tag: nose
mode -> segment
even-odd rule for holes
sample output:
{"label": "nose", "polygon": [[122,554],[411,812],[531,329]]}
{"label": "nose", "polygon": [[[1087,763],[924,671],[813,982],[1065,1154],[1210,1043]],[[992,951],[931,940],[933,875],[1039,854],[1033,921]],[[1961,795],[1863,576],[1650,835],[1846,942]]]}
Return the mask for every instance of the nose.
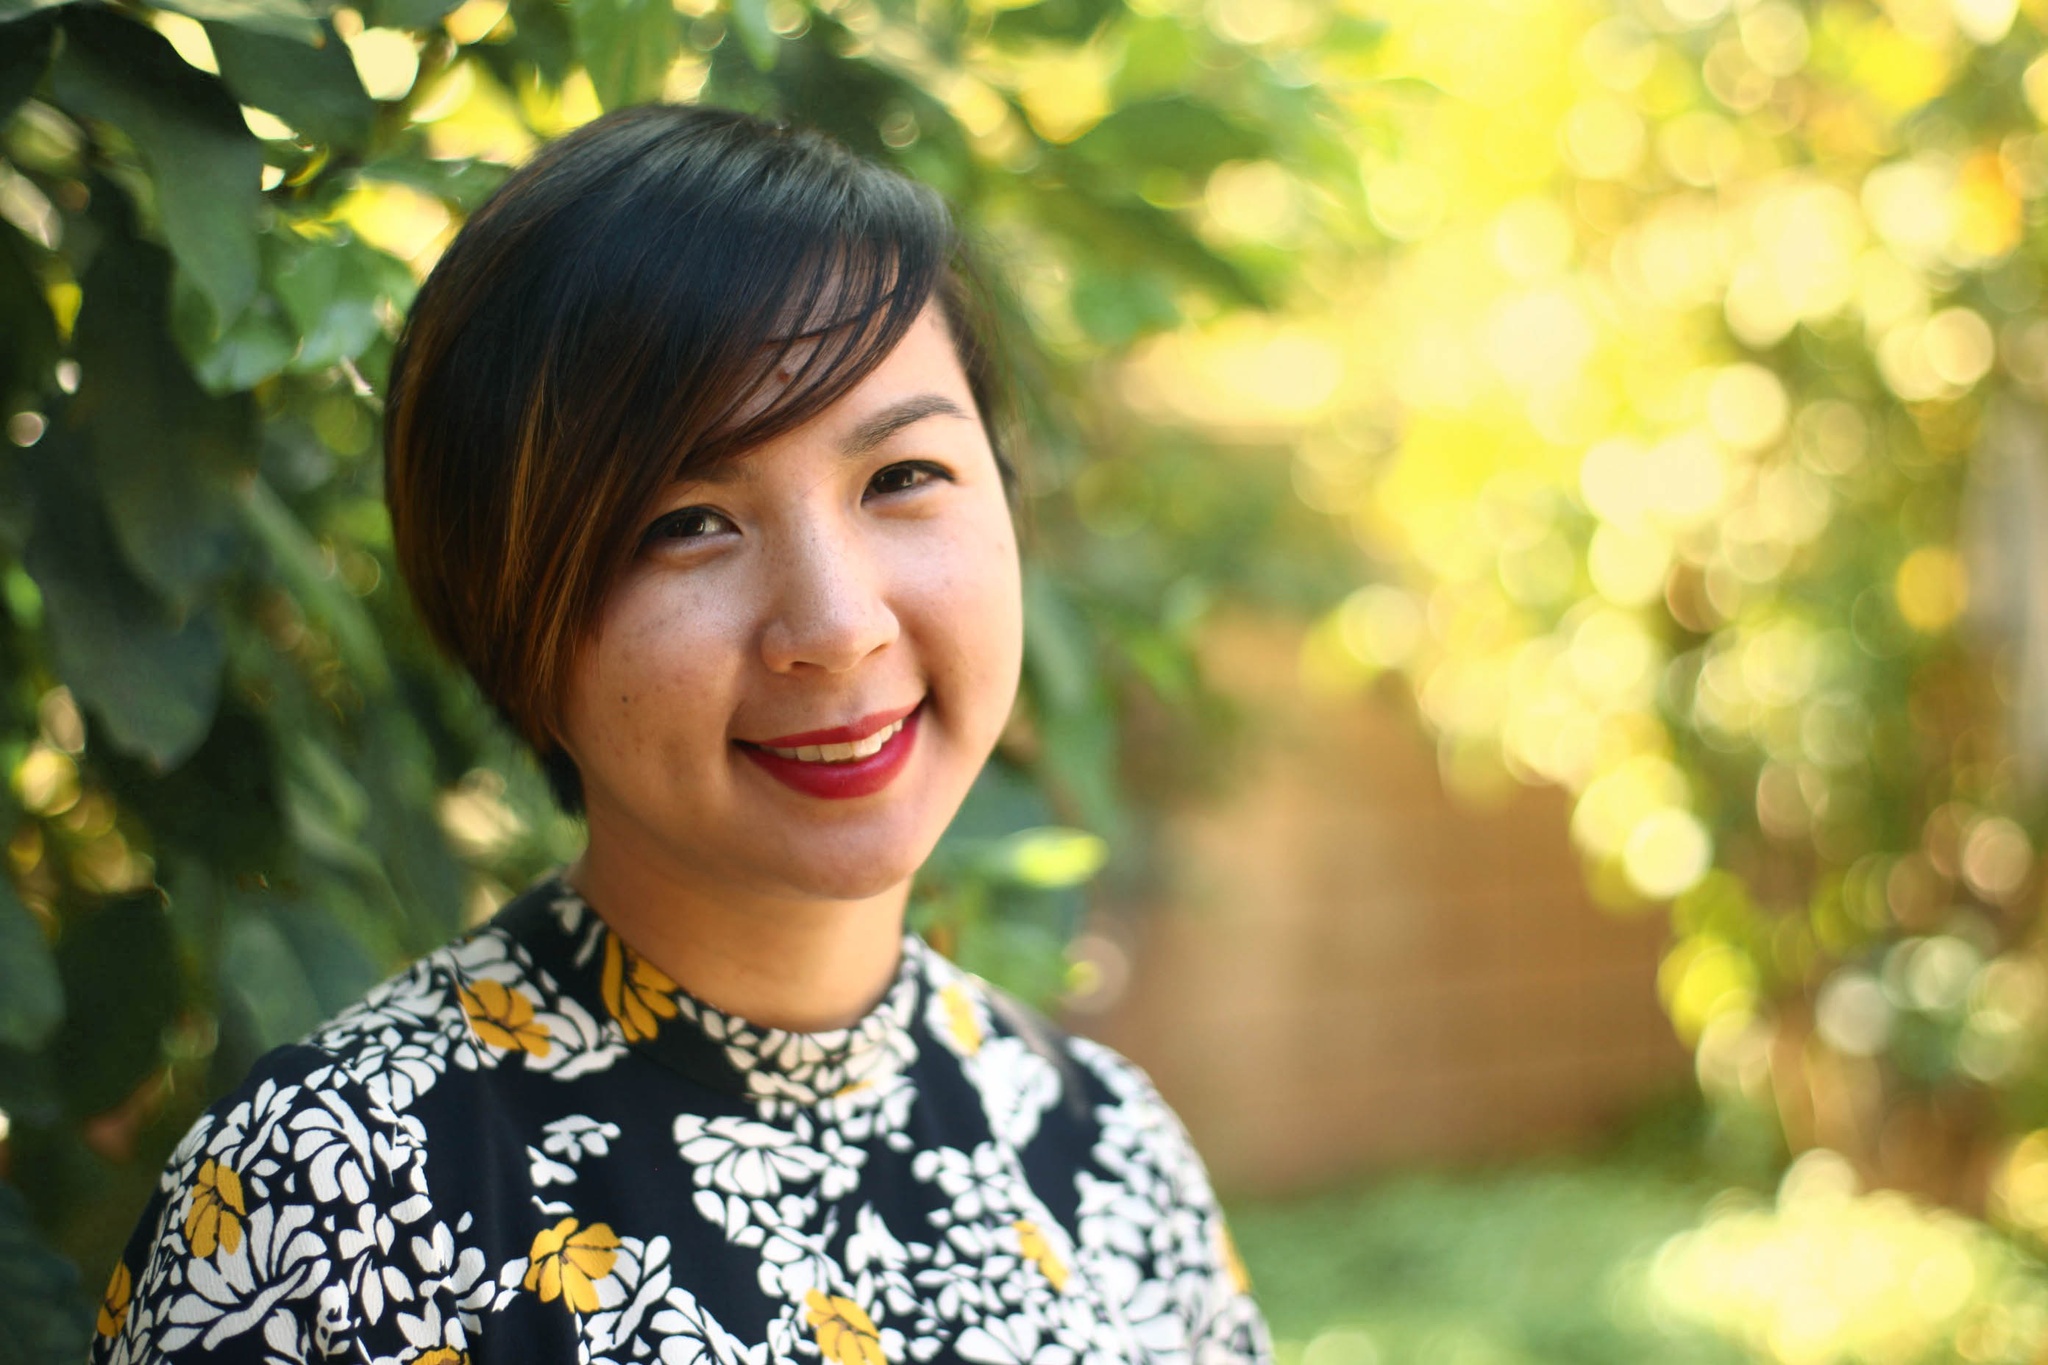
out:
{"label": "nose", "polygon": [[901,625],[888,600],[885,573],[855,535],[826,526],[812,525],[782,539],[771,556],[772,602],[760,639],[764,662],[776,673],[791,673],[812,667],[832,674],[846,671],[899,638]]}

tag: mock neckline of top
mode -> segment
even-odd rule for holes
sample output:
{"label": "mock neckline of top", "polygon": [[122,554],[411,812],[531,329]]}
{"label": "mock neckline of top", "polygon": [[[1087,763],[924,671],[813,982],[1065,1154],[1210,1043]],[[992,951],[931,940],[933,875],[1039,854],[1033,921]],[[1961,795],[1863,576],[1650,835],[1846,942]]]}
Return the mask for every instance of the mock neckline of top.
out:
{"label": "mock neckline of top", "polygon": [[869,1013],[845,1028],[807,1033],[762,1026],[698,999],[633,950],[558,871],[509,902],[490,922],[524,948],[534,963],[632,1049],[715,1090],[757,1101],[817,1105],[879,1083],[909,1067],[918,1052],[911,1032],[926,988],[929,948],[917,934],[905,932],[895,980]]}

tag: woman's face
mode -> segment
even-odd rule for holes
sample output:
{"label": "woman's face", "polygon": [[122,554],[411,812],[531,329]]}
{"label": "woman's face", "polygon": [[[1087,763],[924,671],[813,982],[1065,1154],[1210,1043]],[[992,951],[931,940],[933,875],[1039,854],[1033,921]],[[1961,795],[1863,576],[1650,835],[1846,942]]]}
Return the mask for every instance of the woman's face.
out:
{"label": "woman's face", "polygon": [[571,670],[558,735],[583,778],[593,854],[651,858],[708,890],[842,900],[874,896],[904,883],[928,855],[996,743],[1015,699],[1022,649],[1020,574],[1014,531],[992,450],[941,315],[928,306],[900,344],[858,385],[811,421],[746,453],[710,478],[672,485],[644,522],[644,540]]}

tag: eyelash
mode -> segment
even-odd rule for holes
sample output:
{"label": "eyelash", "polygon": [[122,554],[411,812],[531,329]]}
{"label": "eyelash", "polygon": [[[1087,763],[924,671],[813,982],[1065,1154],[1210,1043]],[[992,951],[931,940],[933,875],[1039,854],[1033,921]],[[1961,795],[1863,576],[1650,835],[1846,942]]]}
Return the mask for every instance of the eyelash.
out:
{"label": "eyelash", "polygon": [[667,539],[682,540],[695,540],[703,537],[673,534],[680,526],[692,518],[707,517],[725,520],[724,516],[708,508],[694,506],[680,509],[665,514],[657,519],[649,528],[646,539],[650,543]]}
{"label": "eyelash", "polygon": [[877,472],[870,481],[871,486],[885,475],[901,470],[907,470],[923,473],[931,477],[900,488],[888,490],[892,493],[909,491],[924,486],[932,480],[952,481],[952,474],[942,466],[928,461],[903,461],[886,466]]}
{"label": "eyelash", "polygon": [[[910,471],[929,476],[899,488],[886,490],[880,495],[885,496],[914,491],[935,480],[953,482],[953,475],[941,465],[927,461],[902,461],[884,467],[871,478],[870,486],[894,471]],[[706,507],[691,506],[663,514],[650,526],[646,538],[651,543],[662,539],[693,540],[703,538],[699,536],[670,536],[688,518],[709,517],[725,520],[724,515]]]}

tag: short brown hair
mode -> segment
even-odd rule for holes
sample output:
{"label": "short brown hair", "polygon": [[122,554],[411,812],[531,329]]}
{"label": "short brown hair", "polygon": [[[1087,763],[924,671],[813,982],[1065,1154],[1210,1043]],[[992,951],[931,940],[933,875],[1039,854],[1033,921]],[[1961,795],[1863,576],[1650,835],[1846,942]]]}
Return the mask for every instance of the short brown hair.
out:
{"label": "short brown hair", "polygon": [[[420,289],[394,356],[385,412],[386,489],[398,563],[427,627],[537,754],[565,808],[581,809],[581,781],[552,734],[575,651],[637,546],[642,512],[668,481],[695,476],[815,416],[875,368],[934,297],[940,302],[993,444],[1002,400],[988,322],[950,214],[937,194],[814,133],[715,108],[654,105],[617,111],[559,139],[511,177],[468,221]],[[786,388],[764,387],[782,365],[796,369]],[[997,444],[1006,487],[1015,479]]]}

